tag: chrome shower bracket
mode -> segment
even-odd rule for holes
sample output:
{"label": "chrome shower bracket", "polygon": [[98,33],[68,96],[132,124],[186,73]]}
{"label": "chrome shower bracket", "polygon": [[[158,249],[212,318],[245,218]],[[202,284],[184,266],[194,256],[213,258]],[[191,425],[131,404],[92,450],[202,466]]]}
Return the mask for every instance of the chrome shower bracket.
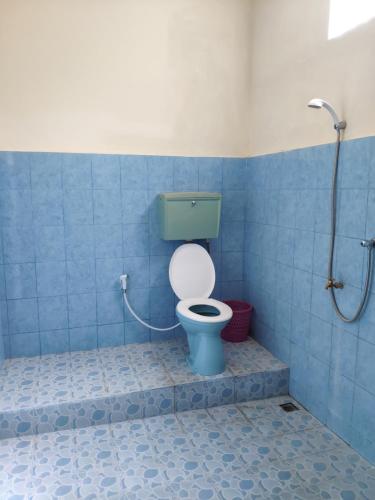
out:
{"label": "chrome shower bracket", "polygon": [[370,238],[372,239],[362,240],[360,243],[362,247],[366,248],[371,249],[375,247],[375,238]]}
{"label": "chrome shower bracket", "polygon": [[338,131],[346,129],[347,124],[345,120],[341,120],[343,121],[340,121],[334,125],[335,130],[339,130]]}

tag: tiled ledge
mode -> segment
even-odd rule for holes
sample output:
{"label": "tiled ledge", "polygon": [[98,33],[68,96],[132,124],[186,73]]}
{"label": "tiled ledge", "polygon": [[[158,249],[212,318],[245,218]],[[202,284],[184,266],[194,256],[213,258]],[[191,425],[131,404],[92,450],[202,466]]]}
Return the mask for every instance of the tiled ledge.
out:
{"label": "tiled ledge", "polygon": [[20,358],[6,361],[0,373],[0,438],[12,437],[128,420],[188,410],[206,408],[288,394],[289,369],[253,340],[238,344],[225,343],[227,366],[224,373],[213,377],[204,377],[192,374],[185,362],[187,347],[183,339],[165,342],[138,344],[96,350],[45,356],[38,358]]}

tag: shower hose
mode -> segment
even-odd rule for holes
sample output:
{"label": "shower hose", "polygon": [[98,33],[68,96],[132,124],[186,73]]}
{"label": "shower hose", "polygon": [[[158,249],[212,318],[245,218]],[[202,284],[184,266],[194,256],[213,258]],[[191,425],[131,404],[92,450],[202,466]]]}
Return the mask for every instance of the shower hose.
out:
{"label": "shower hose", "polygon": [[169,327],[163,328],[156,327],[149,324],[140,318],[133,309],[130,304],[128,300],[127,293],[127,280],[128,276],[124,275],[120,276],[120,281],[123,294],[124,301],[129,311],[136,320],[144,326],[152,330],[161,332],[168,331],[175,329],[180,326],[180,322],[174,325]]}
{"label": "shower hose", "polygon": [[341,320],[347,323],[355,322],[362,314],[366,307],[371,286],[373,263],[373,249],[375,241],[371,240],[363,241],[362,246],[366,247],[368,252],[367,261],[367,270],[364,288],[359,305],[354,313],[351,317],[344,315],[339,306],[336,298],[335,291],[336,288],[342,288],[343,285],[335,288],[335,281],[333,278],[333,265],[335,244],[336,232],[337,198],[337,181],[339,160],[341,140],[341,130],[337,128],[336,152],[333,172],[331,198],[331,229],[329,255],[328,276],[328,286],[334,307],[337,314]]}

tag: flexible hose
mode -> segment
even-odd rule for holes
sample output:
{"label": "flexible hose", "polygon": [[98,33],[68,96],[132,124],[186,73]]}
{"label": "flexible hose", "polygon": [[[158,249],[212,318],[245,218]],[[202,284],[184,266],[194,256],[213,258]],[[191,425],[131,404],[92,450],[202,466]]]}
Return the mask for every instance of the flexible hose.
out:
{"label": "flexible hose", "polygon": [[140,318],[135,312],[132,308],[128,301],[126,290],[123,290],[123,293],[124,301],[130,312],[136,320],[144,326],[151,329],[151,330],[158,331],[169,331],[174,329],[181,325],[178,323],[170,327],[165,328],[161,328],[155,327],[147,323]]}
{"label": "flexible hose", "polygon": [[[331,231],[329,255],[328,274],[328,279],[333,281],[333,266],[336,231],[337,198],[337,180],[339,159],[341,140],[341,130],[337,128],[336,152],[333,172],[331,194]],[[341,320],[347,323],[355,322],[362,314],[366,307],[372,280],[373,258],[373,245],[369,245],[367,248],[368,252],[367,269],[365,284],[360,303],[356,311],[352,317],[348,317],[342,313],[336,299],[335,292],[335,287],[331,286],[329,289],[334,308]]]}

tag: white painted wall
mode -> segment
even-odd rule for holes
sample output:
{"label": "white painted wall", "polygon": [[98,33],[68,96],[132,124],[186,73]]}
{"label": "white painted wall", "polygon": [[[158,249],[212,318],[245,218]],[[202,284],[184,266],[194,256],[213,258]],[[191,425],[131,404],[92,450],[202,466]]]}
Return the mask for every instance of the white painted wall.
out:
{"label": "white painted wall", "polygon": [[241,156],[247,154],[249,141],[250,35],[251,0],[0,0],[0,150],[19,150],[134,153],[156,154]]}
{"label": "white painted wall", "polygon": [[339,38],[328,40],[329,0],[253,0],[253,18],[251,106],[250,154],[261,154],[330,142],[336,139],[328,113],[315,111],[306,107],[308,101],[315,96],[327,99],[348,122],[345,138],[354,138],[375,134],[375,20],[360,26]]}
{"label": "white painted wall", "polygon": [[284,150],[332,141],[334,139],[328,114],[307,109],[306,104],[311,97],[319,96],[331,101],[348,122],[346,138],[374,135],[375,128],[375,20],[337,39],[328,40],[329,0],[32,0],[0,0],[0,150],[70,151],[223,156],[242,156]]}

